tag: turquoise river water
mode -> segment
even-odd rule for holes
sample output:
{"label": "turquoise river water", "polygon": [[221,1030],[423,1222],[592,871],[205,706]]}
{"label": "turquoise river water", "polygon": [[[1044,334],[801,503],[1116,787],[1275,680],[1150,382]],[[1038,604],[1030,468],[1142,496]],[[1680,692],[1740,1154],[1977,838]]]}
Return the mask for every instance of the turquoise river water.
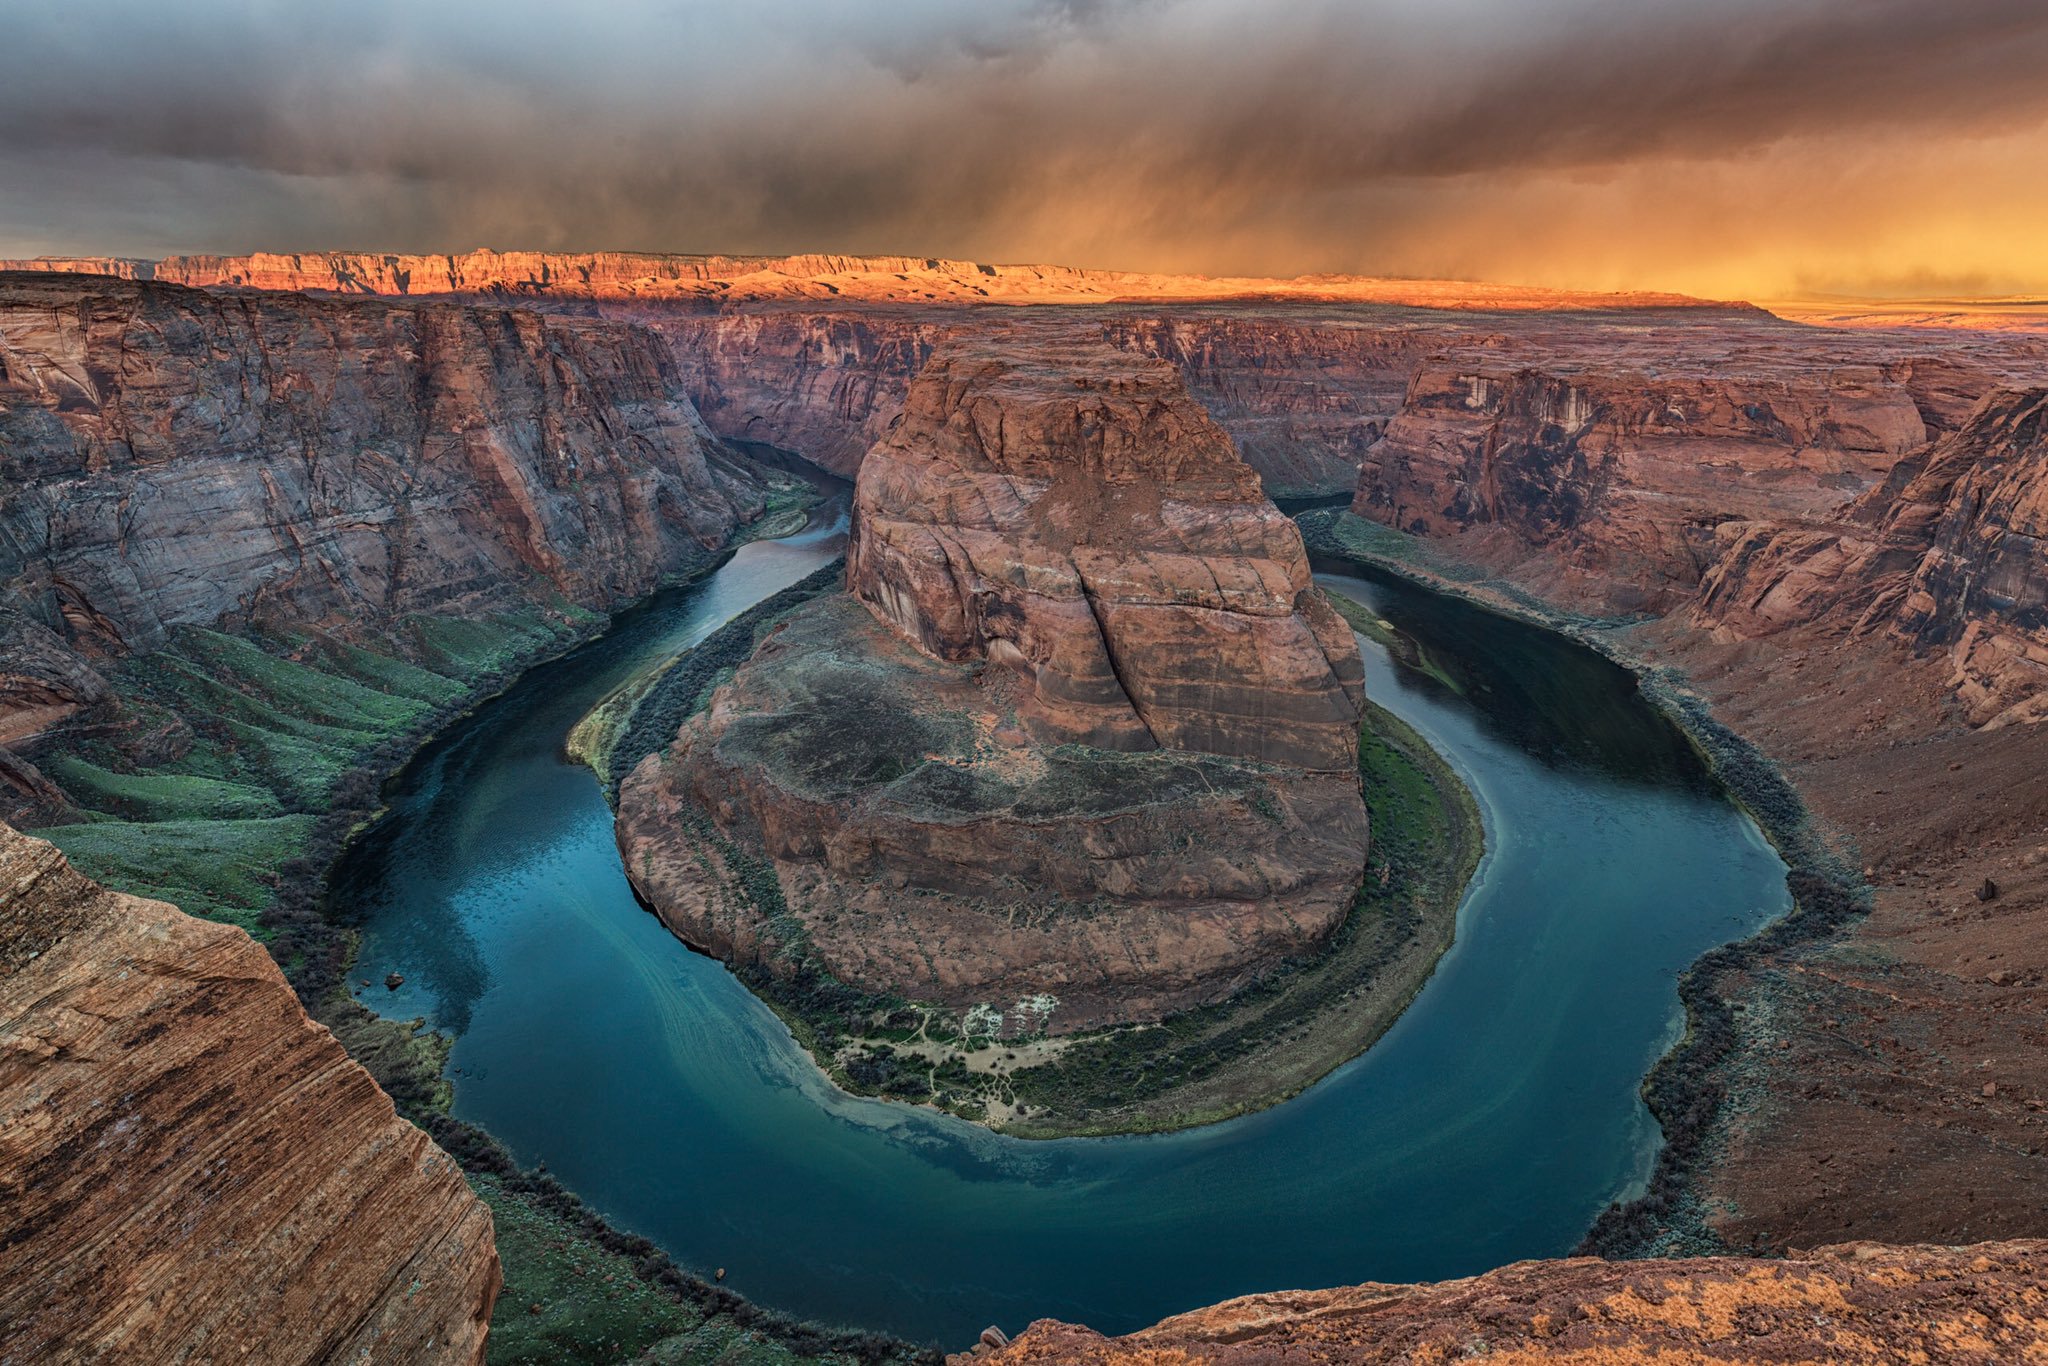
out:
{"label": "turquoise river water", "polygon": [[1682,738],[1642,701],[1627,674],[1566,640],[1409,586],[1323,574],[1325,587],[1366,602],[1420,643],[1431,668],[1402,667],[1366,644],[1368,691],[1445,753],[1480,798],[1490,849],[1460,912],[1457,940],[1418,999],[1375,1048],[1296,1099],[1252,1117],[1169,1136],[1042,1142],[1012,1140],[931,1112],[857,1099],[830,1087],[772,1014],[715,962],[688,951],[636,902],[622,871],[597,779],[563,758],[563,736],[588,707],[645,662],[688,647],[733,615],[840,553],[844,501],[798,537],[747,546],[711,578],[625,614],[609,635],[537,670],[438,739],[394,783],[391,811],[337,870],[336,894],[367,920],[358,977],[403,973],[403,988],[363,993],[383,1013],[427,1018],[454,1035],[455,1112],[495,1133],[525,1164],[539,1162],[620,1226],[653,1238],[687,1266],[730,1268],[727,1286],[774,1308],[959,1348],[990,1322],[1012,1331],[1043,1315],[1125,1332],[1171,1313],[1250,1291],[1448,1277],[1571,1248],[1601,1207],[1646,1179],[1659,1137],[1637,1090],[1681,1026],[1675,975],[1708,948],[1746,934],[1787,907],[1782,864],[1754,826],[1707,783]]}

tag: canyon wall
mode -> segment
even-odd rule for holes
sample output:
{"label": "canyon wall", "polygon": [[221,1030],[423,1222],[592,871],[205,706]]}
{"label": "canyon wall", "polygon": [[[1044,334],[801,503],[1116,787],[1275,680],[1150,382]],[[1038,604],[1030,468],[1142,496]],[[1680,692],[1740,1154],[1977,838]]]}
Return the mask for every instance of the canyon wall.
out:
{"label": "canyon wall", "polygon": [[1921,655],[1939,654],[1969,725],[1993,727],[2048,718],[2048,471],[2048,389],[1998,390],[1987,396],[1962,426],[1896,466],[1887,479],[1829,523],[1742,522],[1723,528],[1726,548],[1705,577],[1690,619],[1725,639],[1759,639],[1815,624],[1855,639],[1883,631]]}
{"label": "canyon wall", "polygon": [[159,648],[175,626],[370,632],[419,612],[470,612],[553,600],[600,608],[640,595],[707,555],[762,506],[760,483],[709,434],[690,405],[666,346],[638,327],[470,306],[321,301],[298,296],[226,296],[159,284],[0,276],[0,608],[9,626],[0,666],[0,733],[16,735],[96,694],[89,661]]}
{"label": "canyon wall", "polygon": [[1416,375],[1381,441],[1366,456],[1353,511],[1413,534],[1440,537],[1477,532],[1492,543],[1488,559],[1540,554],[1599,583],[1592,595],[1617,610],[1666,610],[1686,599],[1715,552],[1716,527],[1730,520],[1820,517],[1879,481],[1900,457],[1926,442],[1927,426],[1910,392],[1874,367],[1831,365],[1788,374],[1650,374],[1626,368],[1509,368],[1475,355],[1465,364],[1440,356]]}
{"label": "canyon wall", "polygon": [[491,1216],[452,1160],[409,1123],[326,1029],[309,1021],[271,957],[239,929],[189,918],[171,906],[107,891],[74,872],[53,847],[0,825],[0,1210],[0,1356],[23,1361],[479,1362],[500,1280]]}
{"label": "canyon wall", "polygon": [[[1467,330],[1336,318],[1259,315],[1218,317],[1176,313],[1152,318],[1106,313],[1085,320],[1115,346],[1171,361],[1275,496],[1324,495],[1352,490],[1362,458],[1399,405],[1410,375],[1432,349]],[[1029,319],[956,310],[760,309],[693,315],[634,307],[616,312],[645,319],[669,340],[692,398],[713,430],[729,438],[760,441],[795,452],[849,478],[895,419],[912,378],[945,340],[1042,325],[1052,345],[1075,324],[1068,318]]]}
{"label": "canyon wall", "polygon": [[841,476],[853,478],[865,453],[884,435],[899,412],[910,381],[929,358],[934,346],[959,330],[955,320],[888,311],[822,312],[774,310],[698,316],[653,312],[648,322],[670,343],[680,378],[707,424],[722,437],[771,445],[797,454]]}
{"label": "canyon wall", "polygon": [[1176,364],[1194,394],[1230,435],[1243,459],[1258,470],[1274,497],[1351,492],[1363,460],[1400,407],[1412,375],[1434,351],[1485,335],[1468,327],[1390,318],[1373,319],[1246,312],[1225,317],[1176,314],[1155,318],[1113,317],[1102,325],[1111,342]]}

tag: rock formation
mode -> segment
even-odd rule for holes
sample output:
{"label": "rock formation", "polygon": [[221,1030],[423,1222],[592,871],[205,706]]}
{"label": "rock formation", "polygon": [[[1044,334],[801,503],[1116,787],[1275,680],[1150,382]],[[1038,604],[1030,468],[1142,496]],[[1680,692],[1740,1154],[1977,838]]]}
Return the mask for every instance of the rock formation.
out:
{"label": "rock formation", "polygon": [[1276,297],[1338,299],[1454,309],[1543,310],[1701,306],[1701,301],[1673,293],[1594,294],[1472,282],[1391,280],[1333,275],[1282,280],[1101,271],[1054,265],[1001,265],[938,258],[811,253],[786,256],[737,256],[606,252],[586,253],[485,251],[421,255],[358,252],[258,253],[242,256],[194,255],[163,258],[49,257],[0,261],[0,270],[100,274],[196,286],[395,295],[512,295],[564,299],[663,299],[712,304],[797,298],[872,303],[984,302],[1071,303],[1117,298],[1150,299]]}
{"label": "rock formation", "polygon": [[947,321],[905,314],[773,310],[700,315],[642,309],[650,324],[670,342],[680,377],[707,424],[724,438],[765,443],[794,453],[851,479],[866,452],[883,436],[899,412],[909,384],[939,342],[955,330]]}
{"label": "rock formation", "polygon": [[0,733],[12,737],[95,695],[89,660],[157,648],[176,624],[371,630],[414,612],[470,610],[552,599],[601,608],[647,592],[667,575],[702,559],[762,504],[757,480],[724,454],[693,411],[661,342],[640,328],[478,307],[227,295],[108,279],[0,276],[0,605],[10,623],[0,664]]}
{"label": "rock formation", "polygon": [[2034,1359],[2048,1350],[2048,1243],[2016,1242],[1957,1248],[1838,1245],[1776,1261],[1729,1258],[1619,1262],[1576,1260],[1521,1263],[1471,1279],[1419,1285],[1368,1284],[1340,1289],[1254,1295],[1170,1318],[1139,1332],[1113,1339],[1047,1319],[1003,1346],[955,1355],[954,1366],[1059,1363],[1063,1366],[1256,1366],[1487,1361],[1525,1366],[1665,1361],[1695,1363],[1934,1361],[1990,1364]]}
{"label": "rock formation", "polygon": [[843,983],[961,1007],[1049,992],[1062,1002],[1055,1030],[1152,1017],[1228,995],[1279,963],[1311,949],[1343,919],[1362,873],[1367,828],[1354,765],[1362,676],[1351,634],[1312,590],[1300,539],[1167,365],[1092,345],[1045,359],[1035,343],[1025,355],[983,344],[937,355],[912,388],[901,422],[862,466],[846,596],[811,604],[776,629],[664,754],[645,759],[621,788],[619,834],[629,875],[682,938],[731,960],[787,972],[808,958]]}
{"label": "rock formation", "polygon": [[1727,544],[1704,579],[1692,619],[1727,638],[1755,639],[1828,620],[1833,629],[1861,638],[1881,629],[1922,653],[1945,653],[1952,672],[1950,680],[1971,724],[1995,726],[2048,717],[2048,496],[2048,390],[1995,390],[1960,428],[1895,466],[1889,477],[1836,519],[1822,523],[1741,522],[1721,528]]}
{"label": "rock formation", "polygon": [[107,892],[73,871],[53,848],[0,825],[0,1356],[21,1361],[479,1362],[500,1276],[490,1217],[454,1162],[409,1123],[325,1029],[309,1021],[270,956],[239,929],[189,918],[171,906]]}
{"label": "rock formation", "polygon": [[1607,602],[1630,610],[1664,610],[1685,600],[1711,555],[1716,526],[1728,520],[1822,515],[1881,479],[1899,457],[1926,441],[1926,425],[1908,390],[1873,368],[1831,366],[1789,376],[1653,375],[1617,370],[1502,368],[1481,362],[1469,367],[1434,364],[1417,375],[1383,439],[1367,454],[1354,511],[1418,535],[1490,532],[1508,555],[1542,553],[1599,575]]}
{"label": "rock formation", "polygon": [[1019,718],[1039,744],[1078,742],[1115,750],[1193,750],[1344,773],[1354,767],[1362,674],[1351,630],[1313,587],[1298,529],[1263,497],[1258,478],[1169,367],[1096,349],[1092,366],[1035,341],[1033,348],[990,356],[976,350],[936,357],[912,387],[902,421],[862,465],[848,563],[848,588],[925,653],[948,662],[990,660],[1017,671],[1025,690]]}

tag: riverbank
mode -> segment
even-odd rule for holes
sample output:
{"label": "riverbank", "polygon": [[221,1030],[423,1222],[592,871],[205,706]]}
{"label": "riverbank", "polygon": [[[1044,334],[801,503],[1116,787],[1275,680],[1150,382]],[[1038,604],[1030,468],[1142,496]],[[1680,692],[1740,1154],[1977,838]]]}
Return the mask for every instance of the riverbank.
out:
{"label": "riverbank", "polygon": [[1580,1253],[1613,1257],[1714,1254],[1732,1251],[1711,1226],[1699,1179],[1724,1146],[1735,1099],[1720,1068],[1735,1048],[1743,1026],[1726,983],[1790,946],[1821,941],[1868,911],[1871,892],[1862,876],[1838,854],[1798,792],[1768,756],[1718,719],[1677,669],[1653,664],[1617,637],[1641,622],[1634,619],[1607,619],[1560,611],[1519,588],[1447,559],[1416,538],[1337,510],[1320,510],[1299,518],[1311,554],[1387,574],[1567,636],[1629,670],[1646,698],[1678,727],[1728,794],[1755,822],[1785,862],[1792,909],[1753,936],[1707,952],[1679,977],[1679,993],[1685,1016],[1684,1033],[1645,1079],[1642,1095],[1665,1138],[1645,1191],[1602,1212],[1580,1245]]}
{"label": "riverbank", "polygon": [[[1454,937],[1458,906],[1485,844],[1477,804],[1453,771],[1420,736],[1386,710],[1373,705],[1361,733],[1360,773],[1375,834],[1366,879],[1343,924],[1315,956],[1288,965],[1223,1003],[1184,1012],[1157,1024],[1067,1035],[979,1029],[975,1020],[930,1004],[856,992],[815,969],[772,973],[742,964],[736,974],[778,1014],[824,1075],[846,1092],[934,1108],[1014,1137],[1045,1138],[1167,1132],[1215,1122],[1285,1101],[1371,1046],[1415,996]],[[631,705],[608,698],[578,726],[577,754],[601,759],[608,793],[643,756],[659,751],[780,617],[806,601],[837,588],[837,570],[829,569],[742,614],[679,659],[630,682]],[[740,870],[738,895],[776,898],[773,875],[721,841],[718,856]]]}

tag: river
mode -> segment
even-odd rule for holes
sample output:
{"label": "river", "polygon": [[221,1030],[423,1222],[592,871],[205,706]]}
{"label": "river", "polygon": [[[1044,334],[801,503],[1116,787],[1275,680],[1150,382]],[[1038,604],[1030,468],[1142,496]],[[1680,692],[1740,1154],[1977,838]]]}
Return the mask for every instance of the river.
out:
{"label": "river", "polygon": [[1043,1315],[1125,1332],[1171,1313],[1251,1291],[1455,1276],[1571,1248],[1600,1208],[1646,1179],[1659,1138],[1637,1087],[1681,1027],[1675,976],[1709,947],[1746,934],[1787,907],[1783,865],[1753,825],[1708,784],[1681,738],[1641,700],[1626,674],[1574,643],[1418,588],[1324,574],[1325,587],[1361,599],[1421,643],[1432,668],[1407,669],[1365,644],[1368,691],[1444,753],[1479,797],[1490,849],[1460,911],[1457,940],[1416,1002],[1371,1051],[1297,1098],[1260,1114],[1176,1135],[1042,1142],[1008,1139],[934,1113],[845,1096],[825,1082],[776,1018],[714,961],[689,952],[637,904],[622,872],[598,781],[562,756],[564,734],[595,701],[648,660],[669,655],[840,553],[844,502],[796,538],[747,545],[709,579],[627,613],[609,635],[531,673],[435,741],[395,782],[390,812],[337,869],[336,894],[366,920],[358,978],[404,975],[400,990],[362,993],[377,1010],[451,1031],[456,1113],[496,1134],[525,1164],[539,1162],[608,1217],[759,1302],[818,1320],[876,1328],[957,1349],[990,1322],[1013,1331]]}

